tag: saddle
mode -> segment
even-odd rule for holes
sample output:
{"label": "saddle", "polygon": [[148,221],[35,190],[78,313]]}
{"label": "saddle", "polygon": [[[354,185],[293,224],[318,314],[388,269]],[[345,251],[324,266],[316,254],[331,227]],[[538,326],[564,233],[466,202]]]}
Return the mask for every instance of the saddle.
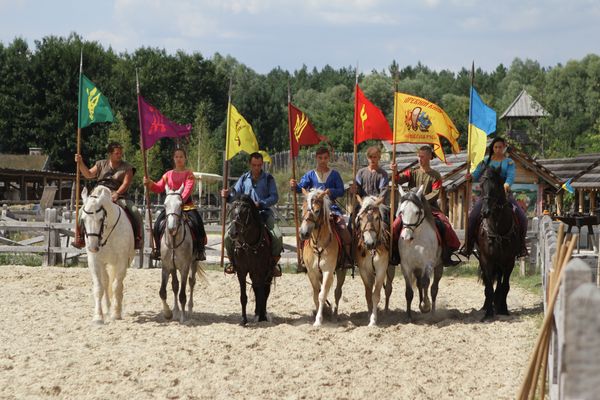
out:
{"label": "saddle", "polygon": [[[330,228],[333,233],[333,238],[332,239],[336,240],[339,249],[338,253],[336,269],[342,268],[343,264],[343,251],[344,253],[343,243],[340,235],[336,228],[335,222],[331,219],[329,222]],[[301,245],[302,249],[306,246],[310,246],[310,239],[302,241]]]}
{"label": "saddle", "polygon": [[[197,239],[197,228],[194,223],[192,219],[188,218],[187,214],[183,211],[182,219],[182,223],[186,224],[190,228],[190,232],[192,237],[193,249],[194,252],[198,251]],[[159,223],[159,237],[162,237],[164,235],[166,227],[166,217]],[[207,236],[204,239],[205,246],[207,242]]]}

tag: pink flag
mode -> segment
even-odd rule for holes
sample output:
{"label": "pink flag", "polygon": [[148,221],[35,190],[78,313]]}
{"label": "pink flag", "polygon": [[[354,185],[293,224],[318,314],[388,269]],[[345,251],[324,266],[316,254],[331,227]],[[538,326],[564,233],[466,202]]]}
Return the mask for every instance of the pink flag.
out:
{"label": "pink flag", "polygon": [[191,124],[183,125],[176,124],[162,115],[159,110],[145,101],[142,96],[138,96],[138,104],[144,149],[146,150],[153,146],[158,139],[165,137],[183,137],[189,135],[192,128]]}

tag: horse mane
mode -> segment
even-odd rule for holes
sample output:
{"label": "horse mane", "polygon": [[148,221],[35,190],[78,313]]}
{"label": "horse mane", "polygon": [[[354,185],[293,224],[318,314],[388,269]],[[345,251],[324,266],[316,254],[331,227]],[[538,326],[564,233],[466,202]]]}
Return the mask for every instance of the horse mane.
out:
{"label": "horse mane", "polygon": [[[332,201],[326,194],[323,198],[323,210],[324,218],[327,223],[328,229],[331,229],[329,224],[330,216],[331,210],[330,212]],[[308,210],[312,211],[312,201],[315,196],[322,195],[325,191],[321,189],[312,188],[309,192],[307,199],[307,206]]]}
{"label": "horse mane", "polygon": [[[506,194],[503,188],[502,175],[501,177],[500,168],[496,168],[488,166],[484,170],[481,177],[480,181],[488,179],[492,181],[495,186],[499,188],[498,192],[500,193],[500,197],[502,198],[503,202],[506,202]],[[480,184],[481,191],[483,195],[483,189]]]}
{"label": "horse mane", "polygon": [[362,199],[362,203],[358,213],[357,212],[357,217],[359,216],[368,209],[374,207],[378,207],[374,204],[378,201],[378,197],[372,196],[367,196],[363,198]]}
{"label": "horse mane", "polygon": [[257,208],[255,203],[251,196],[246,194],[243,194],[236,200],[249,206],[250,209],[253,217],[257,221],[260,217],[259,209]]}

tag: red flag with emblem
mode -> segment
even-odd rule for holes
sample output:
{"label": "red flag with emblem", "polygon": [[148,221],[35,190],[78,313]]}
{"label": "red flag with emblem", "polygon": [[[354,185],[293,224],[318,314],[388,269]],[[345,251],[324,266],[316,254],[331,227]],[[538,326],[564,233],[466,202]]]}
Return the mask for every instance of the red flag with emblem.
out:
{"label": "red flag with emblem", "polygon": [[298,156],[300,146],[314,145],[327,140],[325,136],[320,135],[313,126],[304,112],[303,112],[289,102],[288,105],[288,110],[290,121],[290,146],[293,158]]}
{"label": "red flag with emblem", "polygon": [[148,149],[159,139],[165,137],[181,137],[189,135],[192,129],[192,124],[180,125],[163,116],[158,109],[146,102],[142,96],[138,96],[138,105],[140,112],[139,116],[142,133],[144,151]]}
{"label": "red flag with emblem", "polygon": [[355,144],[359,144],[366,140],[386,140],[391,142],[393,137],[393,133],[386,118],[380,109],[368,100],[360,88],[357,83],[356,90],[355,128]]}

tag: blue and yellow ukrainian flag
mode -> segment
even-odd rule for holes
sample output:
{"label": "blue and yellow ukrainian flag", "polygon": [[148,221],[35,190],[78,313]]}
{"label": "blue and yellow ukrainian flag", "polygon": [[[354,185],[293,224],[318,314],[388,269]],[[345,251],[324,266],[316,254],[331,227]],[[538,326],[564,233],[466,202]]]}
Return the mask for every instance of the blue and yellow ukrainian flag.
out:
{"label": "blue and yellow ukrainian flag", "polygon": [[496,112],[485,104],[478,94],[474,87],[471,87],[470,102],[470,111],[468,147],[468,159],[471,163],[470,172],[474,171],[478,164],[483,160],[486,150],[487,136],[496,131]]}
{"label": "blue and yellow ukrainian flag", "polygon": [[572,194],[576,193],[575,192],[574,188],[571,186],[572,178],[569,178],[562,186],[562,188]]}

